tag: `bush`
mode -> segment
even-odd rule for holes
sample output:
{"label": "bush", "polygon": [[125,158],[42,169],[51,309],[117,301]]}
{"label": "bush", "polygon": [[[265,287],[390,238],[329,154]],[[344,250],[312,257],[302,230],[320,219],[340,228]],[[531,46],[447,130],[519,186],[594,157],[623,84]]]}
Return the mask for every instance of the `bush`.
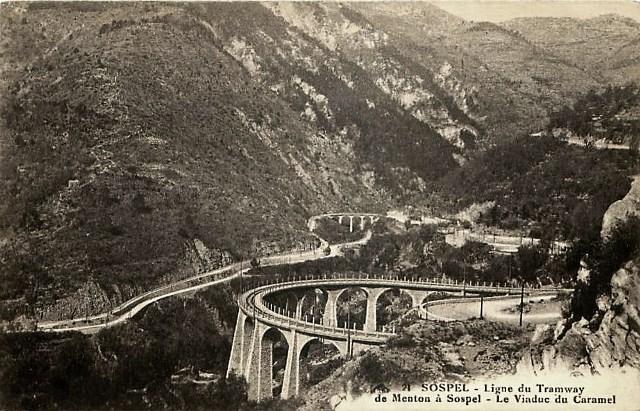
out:
{"label": "bush", "polygon": [[372,384],[384,383],[386,380],[385,368],[379,359],[375,354],[370,353],[362,358],[359,364],[359,374],[367,383]]}
{"label": "bush", "polygon": [[406,348],[415,347],[416,343],[411,335],[407,334],[403,334],[391,337],[387,342],[387,347],[394,348]]}

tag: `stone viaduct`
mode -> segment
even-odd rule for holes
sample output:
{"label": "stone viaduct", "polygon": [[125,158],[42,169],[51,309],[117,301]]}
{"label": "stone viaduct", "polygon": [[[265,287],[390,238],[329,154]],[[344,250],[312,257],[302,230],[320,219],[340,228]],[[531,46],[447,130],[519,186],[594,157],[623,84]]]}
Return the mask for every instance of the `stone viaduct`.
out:
{"label": "stone viaduct", "polygon": [[[372,213],[328,213],[311,217],[308,221],[308,229],[312,232],[315,230],[318,220],[326,218],[330,219],[334,219],[341,225],[348,220],[350,232],[353,232],[356,227],[363,231],[364,231],[366,223],[369,222],[371,226],[381,218],[386,218],[385,215]],[[357,225],[353,225],[355,220]]]}
{"label": "stone viaduct", "polygon": [[[520,289],[483,283],[465,284],[453,281],[431,280],[409,280],[396,277],[375,277],[367,275],[339,278],[309,277],[264,285],[245,291],[239,298],[239,310],[227,373],[245,377],[248,384],[248,395],[251,400],[261,401],[272,397],[273,367],[273,345],[280,333],[284,338],[288,347],[281,397],[286,399],[298,395],[300,387],[300,364],[305,350],[314,340],[335,346],[342,356],[352,355],[373,346],[384,344],[393,333],[381,330],[377,325],[376,306],[378,299],[385,291],[397,289],[411,297],[413,307],[420,307],[427,296],[435,292],[455,293],[463,296],[468,293],[497,296],[519,293]],[[361,329],[356,329],[355,324],[349,329],[337,323],[337,305],[339,297],[348,289],[354,287],[363,290],[367,297],[366,321]],[[322,289],[327,296],[322,319],[303,317],[304,291]],[[268,302],[267,296],[293,291],[302,296],[291,310]],[[549,293],[550,290],[528,289],[524,291],[528,295]]]}

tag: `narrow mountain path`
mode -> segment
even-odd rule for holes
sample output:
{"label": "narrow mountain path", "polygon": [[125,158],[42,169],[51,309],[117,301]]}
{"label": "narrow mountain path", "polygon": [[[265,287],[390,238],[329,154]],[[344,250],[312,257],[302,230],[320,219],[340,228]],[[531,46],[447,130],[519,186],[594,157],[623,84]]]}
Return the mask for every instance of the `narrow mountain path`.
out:
{"label": "narrow mountain path", "polygon": [[[72,331],[79,331],[85,333],[94,333],[104,328],[119,324],[133,317],[149,305],[157,301],[173,296],[188,293],[205,288],[226,283],[251,269],[250,260],[244,260],[211,271],[174,282],[142,294],[127,301],[108,312],[96,315],[66,320],[42,322],[37,324],[36,330],[53,332]],[[260,266],[270,266],[286,264],[293,264],[308,261],[318,260],[342,255],[342,249],[365,244],[372,238],[372,232],[368,229],[362,238],[355,241],[330,245],[327,241],[314,234],[320,241],[320,246],[314,250],[302,252],[295,251],[283,254],[260,258]],[[328,255],[323,252],[328,246],[332,249]]]}

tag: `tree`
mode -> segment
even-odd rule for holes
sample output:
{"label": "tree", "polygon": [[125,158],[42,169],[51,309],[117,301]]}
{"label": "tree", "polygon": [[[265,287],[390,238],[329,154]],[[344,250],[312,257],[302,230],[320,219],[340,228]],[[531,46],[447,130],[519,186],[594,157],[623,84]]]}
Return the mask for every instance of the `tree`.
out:
{"label": "tree", "polygon": [[528,246],[525,245],[518,248],[517,256],[520,275],[524,280],[529,282],[536,281],[538,277],[539,271],[543,267],[547,260],[547,251],[538,245]]}
{"label": "tree", "polygon": [[359,375],[366,381],[371,384],[377,384],[385,381],[386,371],[384,365],[376,355],[372,353],[362,358],[359,364]]}
{"label": "tree", "polygon": [[640,252],[640,217],[636,216],[632,216],[625,221],[618,224],[613,230],[609,238],[605,241],[601,256],[596,263],[596,269],[605,282],[609,282],[613,273],[617,270],[627,261]]}
{"label": "tree", "polygon": [[131,203],[134,210],[138,213],[148,213],[152,210],[151,209],[146,203],[146,201],[145,196],[141,193],[137,193],[133,198]]}
{"label": "tree", "polygon": [[228,406],[236,407],[242,403],[247,401],[247,385],[244,378],[232,374],[227,378],[220,379],[216,385],[214,390],[210,391],[208,400],[212,403],[209,404],[215,409],[222,409],[230,407]]}

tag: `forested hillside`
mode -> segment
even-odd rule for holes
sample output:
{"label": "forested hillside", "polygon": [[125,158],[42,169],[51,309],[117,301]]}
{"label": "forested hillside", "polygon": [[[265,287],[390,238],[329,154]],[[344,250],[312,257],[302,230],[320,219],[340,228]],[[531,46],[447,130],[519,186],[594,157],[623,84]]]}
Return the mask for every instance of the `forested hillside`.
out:
{"label": "forested hillside", "polygon": [[[345,210],[381,211],[414,203],[446,214],[479,200],[501,198],[490,221],[503,220],[512,225],[531,222],[553,226],[558,235],[572,236],[582,207],[602,209],[609,200],[620,198],[634,163],[622,155],[603,155],[560,149],[553,141],[517,139],[545,126],[553,107],[571,104],[583,91],[603,86],[601,76],[576,64],[567,56],[526,37],[527,31],[500,25],[466,22],[425,3],[393,5],[382,3],[3,3],[1,4],[0,137],[0,242],[2,318],[24,315],[52,318],[101,311],[148,288],[247,257],[310,245],[316,240],[306,233],[305,222],[314,213]],[[540,193],[527,200],[532,186]],[[604,168],[589,167],[603,161]]]}
{"label": "forested hillside", "polygon": [[556,134],[566,133],[577,137],[602,139],[619,144],[624,144],[637,151],[640,140],[640,88],[634,83],[623,86],[610,86],[601,92],[592,90],[585,95],[579,97],[572,106],[564,106],[552,113],[548,129]]}
{"label": "forested hillside", "polygon": [[490,208],[482,218],[485,223],[511,229],[535,230],[534,235],[570,239],[599,236],[604,213],[611,203],[624,197],[631,185],[631,176],[637,173],[640,165],[637,155],[628,151],[596,151],[568,145],[559,139],[551,136],[533,137],[523,136],[509,143],[500,145],[488,150],[439,182],[439,188],[449,202],[444,208],[461,209],[475,203],[494,201],[495,205]]}
{"label": "forested hillside", "polygon": [[[452,154],[458,149],[377,87],[364,71],[295,29],[260,4],[224,4],[194,5],[70,3],[61,4],[4,4],[3,27],[8,38],[32,39],[23,54],[24,42],[3,42],[6,89],[2,103],[3,148],[0,226],[9,245],[2,248],[3,299],[12,301],[3,316],[47,314],[51,303],[82,287],[83,312],[101,310],[151,286],[255,254],[266,254],[316,241],[306,234],[306,218],[324,210],[383,209],[395,204],[394,198],[425,189],[425,180],[437,178],[456,166]],[[74,315],[72,306],[64,314]]]}

